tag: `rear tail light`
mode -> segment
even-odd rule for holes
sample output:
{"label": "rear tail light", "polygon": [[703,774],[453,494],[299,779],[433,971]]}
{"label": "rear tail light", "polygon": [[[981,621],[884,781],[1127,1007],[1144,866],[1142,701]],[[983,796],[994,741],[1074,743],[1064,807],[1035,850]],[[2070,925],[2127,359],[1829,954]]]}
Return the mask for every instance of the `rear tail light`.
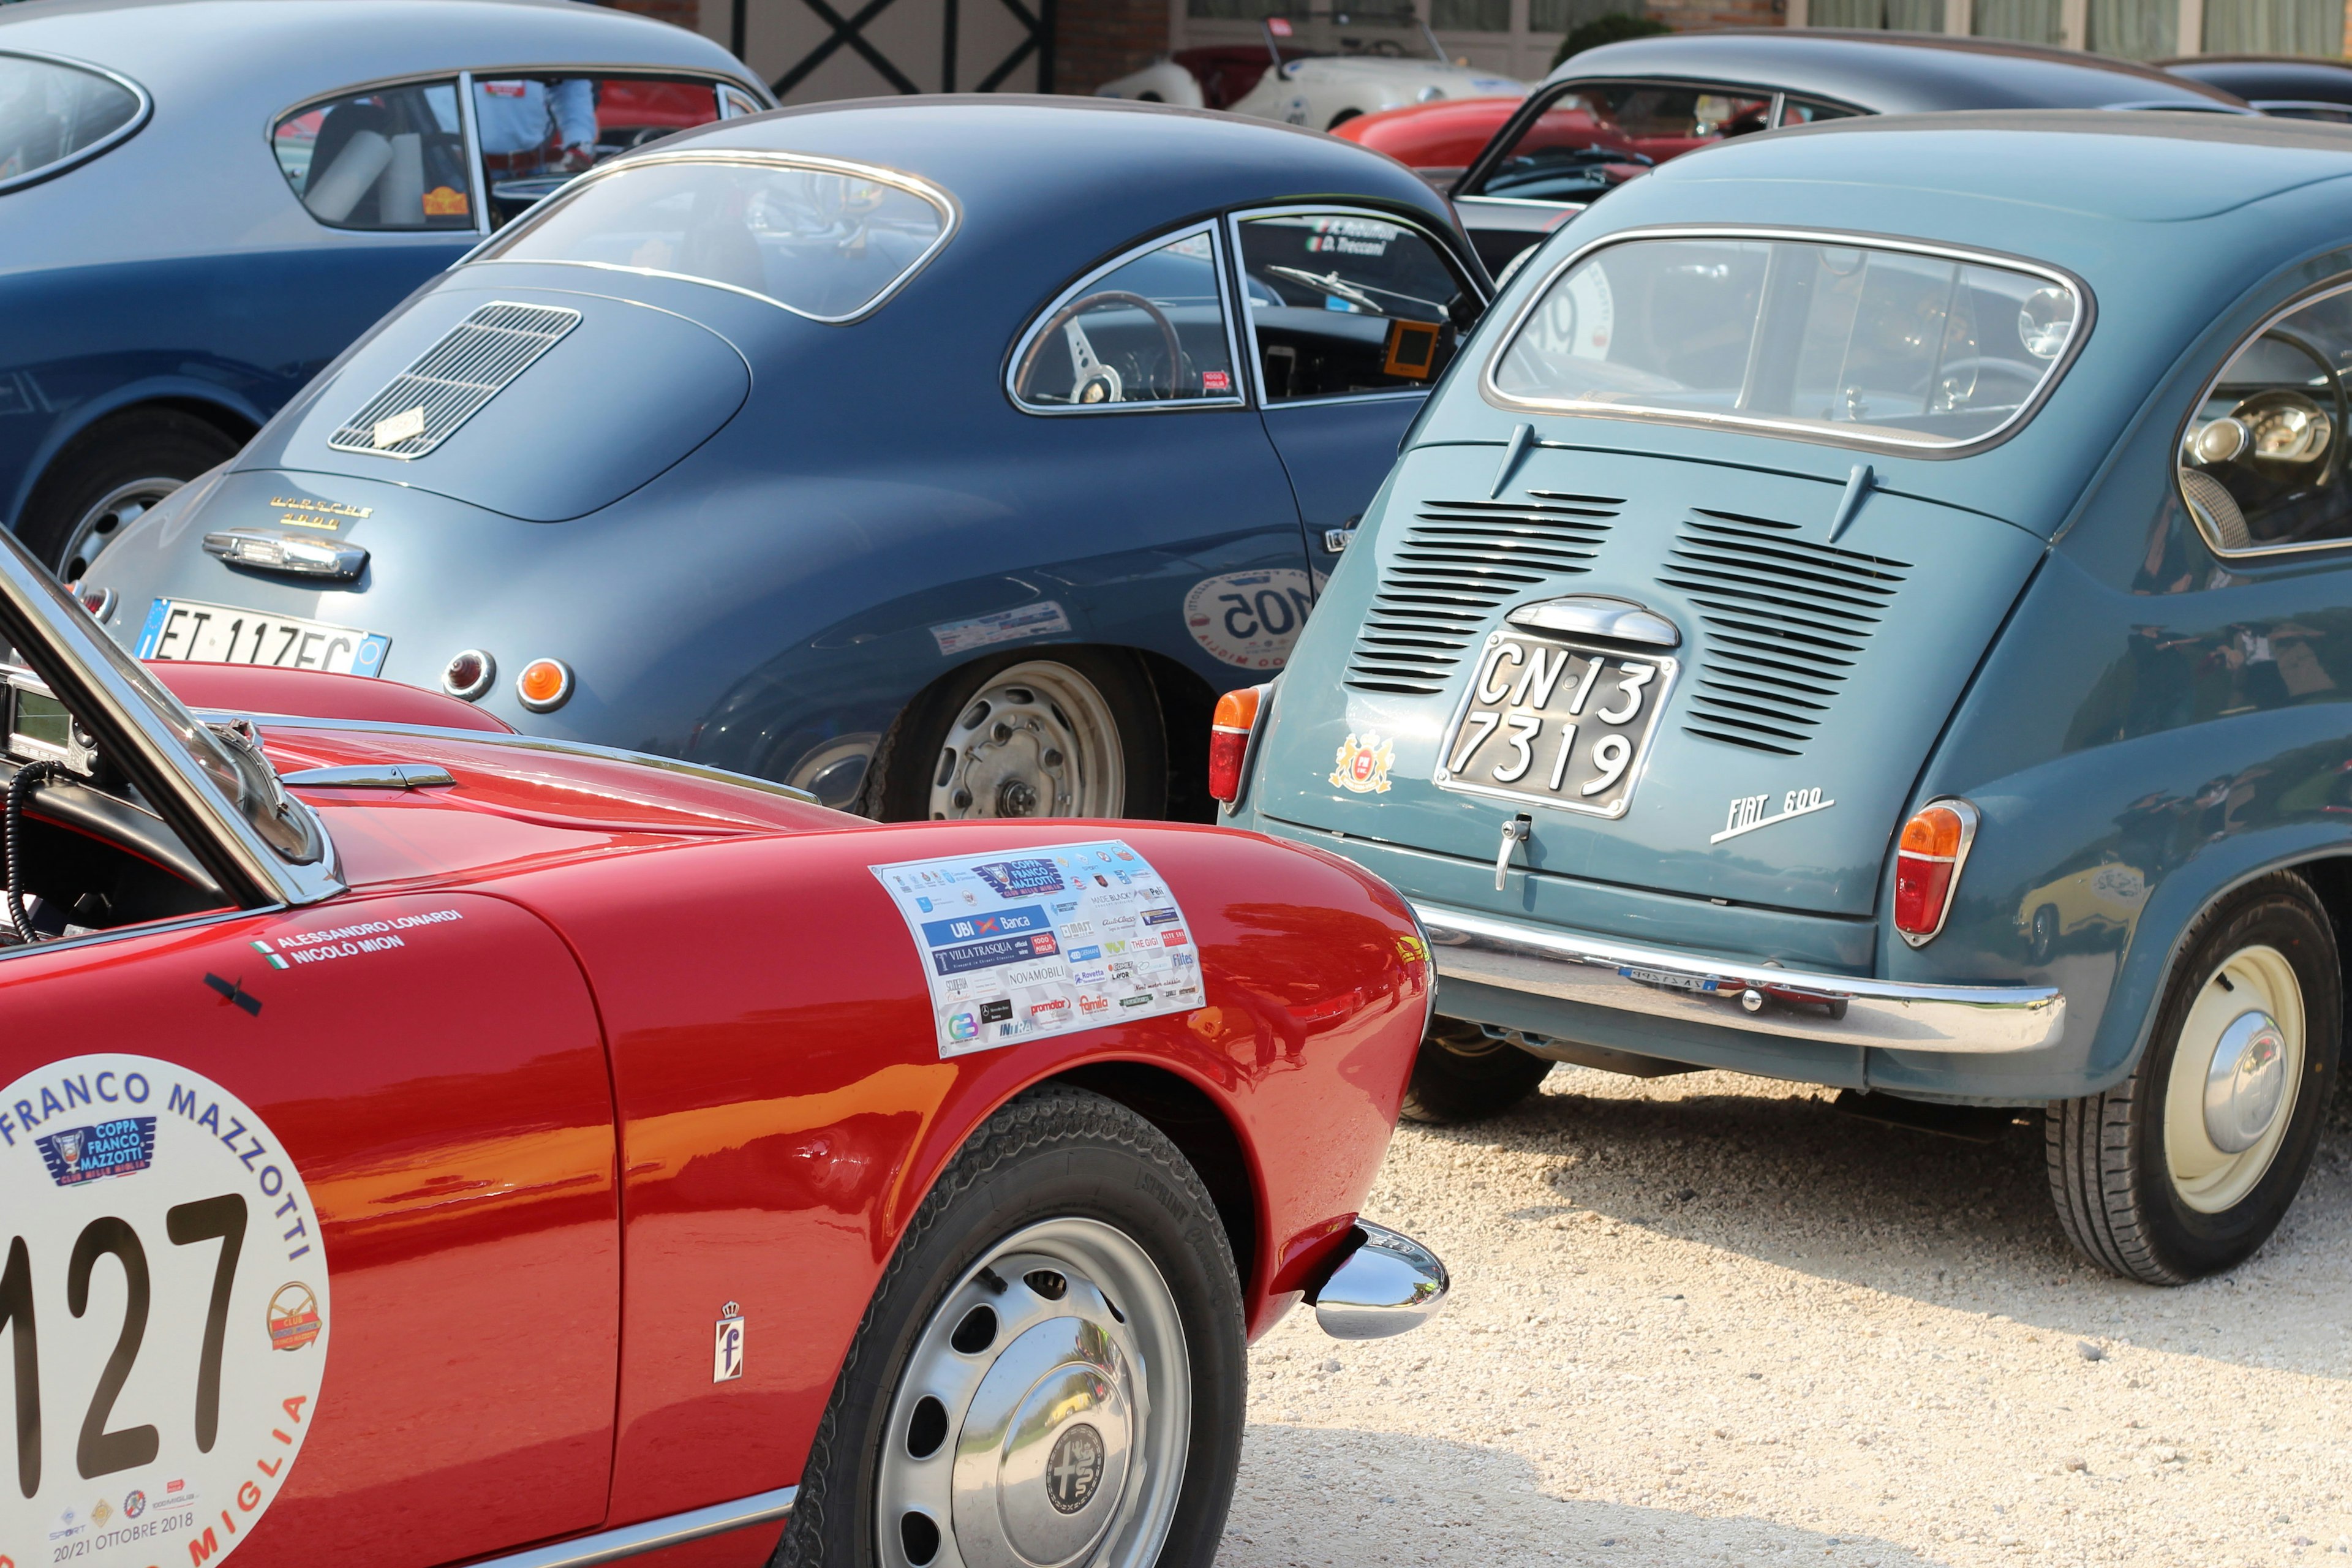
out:
{"label": "rear tail light", "polygon": [[1904,826],[1897,854],[1894,916],[1895,927],[1908,945],[1922,946],[1942,930],[1979,819],[1977,809],[1964,799],[1946,798],[1928,803]]}
{"label": "rear tail light", "polygon": [[1265,699],[1272,688],[1267,684],[1231,690],[1219,698],[1213,713],[1208,768],[1210,795],[1229,806],[1240,798],[1250,741]]}

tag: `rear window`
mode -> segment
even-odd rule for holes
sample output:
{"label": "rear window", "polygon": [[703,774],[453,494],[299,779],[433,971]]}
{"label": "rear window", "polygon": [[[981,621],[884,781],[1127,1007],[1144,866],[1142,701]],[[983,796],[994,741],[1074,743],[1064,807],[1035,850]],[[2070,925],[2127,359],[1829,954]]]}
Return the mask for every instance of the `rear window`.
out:
{"label": "rear window", "polygon": [[2079,338],[2087,303],[2067,277],[1969,258],[1885,247],[1729,236],[1628,240],[1585,252],[1545,286],[1488,369],[1487,392],[1504,403],[1551,410],[1764,427],[1854,445],[1909,451],[1978,447],[2021,421],[2056,379]]}
{"label": "rear window", "polygon": [[910,176],[860,165],[656,155],[583,180],[486,253],[484,260],[572,263],[683,278],[743,291],[799,314],[829,322],[848,321],[876,308],[944,243],[954,224],[954,208],[945,194]]}
{"label": "rear window", "polygon": [[143,95],[126,80],[93,69],[50,59],[0,54],[0,191],[33,181],[95,155],[136,130],[147,107]]}

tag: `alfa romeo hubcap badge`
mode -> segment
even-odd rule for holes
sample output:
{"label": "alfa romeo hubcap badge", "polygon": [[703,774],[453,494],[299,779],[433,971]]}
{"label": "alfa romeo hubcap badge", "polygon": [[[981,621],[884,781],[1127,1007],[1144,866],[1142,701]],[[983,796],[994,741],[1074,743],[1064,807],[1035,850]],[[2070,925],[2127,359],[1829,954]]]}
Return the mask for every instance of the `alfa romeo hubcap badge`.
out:
{"label": "alfa romeo hubcap badge", "polygon": [[1081,1423],[1072,1426],[1060,1436],[1051,1451],[1046,1470],[1048,1500],[1057,1512],[1066,1515],[1080,1512],[1093,1497],[1103,1477],[1106,1450],[1104,1441],[1093,1426]]}

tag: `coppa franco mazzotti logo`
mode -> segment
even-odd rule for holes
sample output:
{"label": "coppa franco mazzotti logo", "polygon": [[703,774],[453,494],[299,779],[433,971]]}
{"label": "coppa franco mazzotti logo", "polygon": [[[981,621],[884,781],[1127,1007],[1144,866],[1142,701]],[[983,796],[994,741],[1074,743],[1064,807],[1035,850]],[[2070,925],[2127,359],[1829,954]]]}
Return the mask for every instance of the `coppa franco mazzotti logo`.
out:
{"label": "coppa franco mazzotti logo", "polygon": [[14,1353],[0,1354],[0,1563],[137,1568],[182,1557],[209,1568],[241,1544],[282,1489],[314,1419],[334,1319],[317,1215],[295,1163],[258,1114],[210,1079],[153,1058],[109,1053],[73,1057],[26,1074],[0,1092],[0,1335]]}

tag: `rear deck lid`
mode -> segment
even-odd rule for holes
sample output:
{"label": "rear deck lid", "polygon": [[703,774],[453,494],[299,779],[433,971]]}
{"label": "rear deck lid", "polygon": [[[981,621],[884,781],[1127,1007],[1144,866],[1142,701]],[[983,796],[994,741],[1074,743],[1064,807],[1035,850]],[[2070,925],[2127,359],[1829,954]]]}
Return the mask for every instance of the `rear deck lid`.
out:
{"label": "rear deck lid", "polygon": [[[1902,495],[1871,492],[1832,541],[1845,491],[1820,479],[1647,456],[1535,447],[1496,494],[1498,446],[1426,447],[1408,455],[1375,521],[1319,606],[1291,662],[1251,791],[1257,808],[1287,822],[1454,856],[1493,860],[1515,816],[1530,818],[1513,867],[1695,897],[1841,916],[1872,913],[1885,848],[1933,742],[2044,547],[2011,523]],[[1525,893],[1514,887],[1494,907],[1517,908]]]}

